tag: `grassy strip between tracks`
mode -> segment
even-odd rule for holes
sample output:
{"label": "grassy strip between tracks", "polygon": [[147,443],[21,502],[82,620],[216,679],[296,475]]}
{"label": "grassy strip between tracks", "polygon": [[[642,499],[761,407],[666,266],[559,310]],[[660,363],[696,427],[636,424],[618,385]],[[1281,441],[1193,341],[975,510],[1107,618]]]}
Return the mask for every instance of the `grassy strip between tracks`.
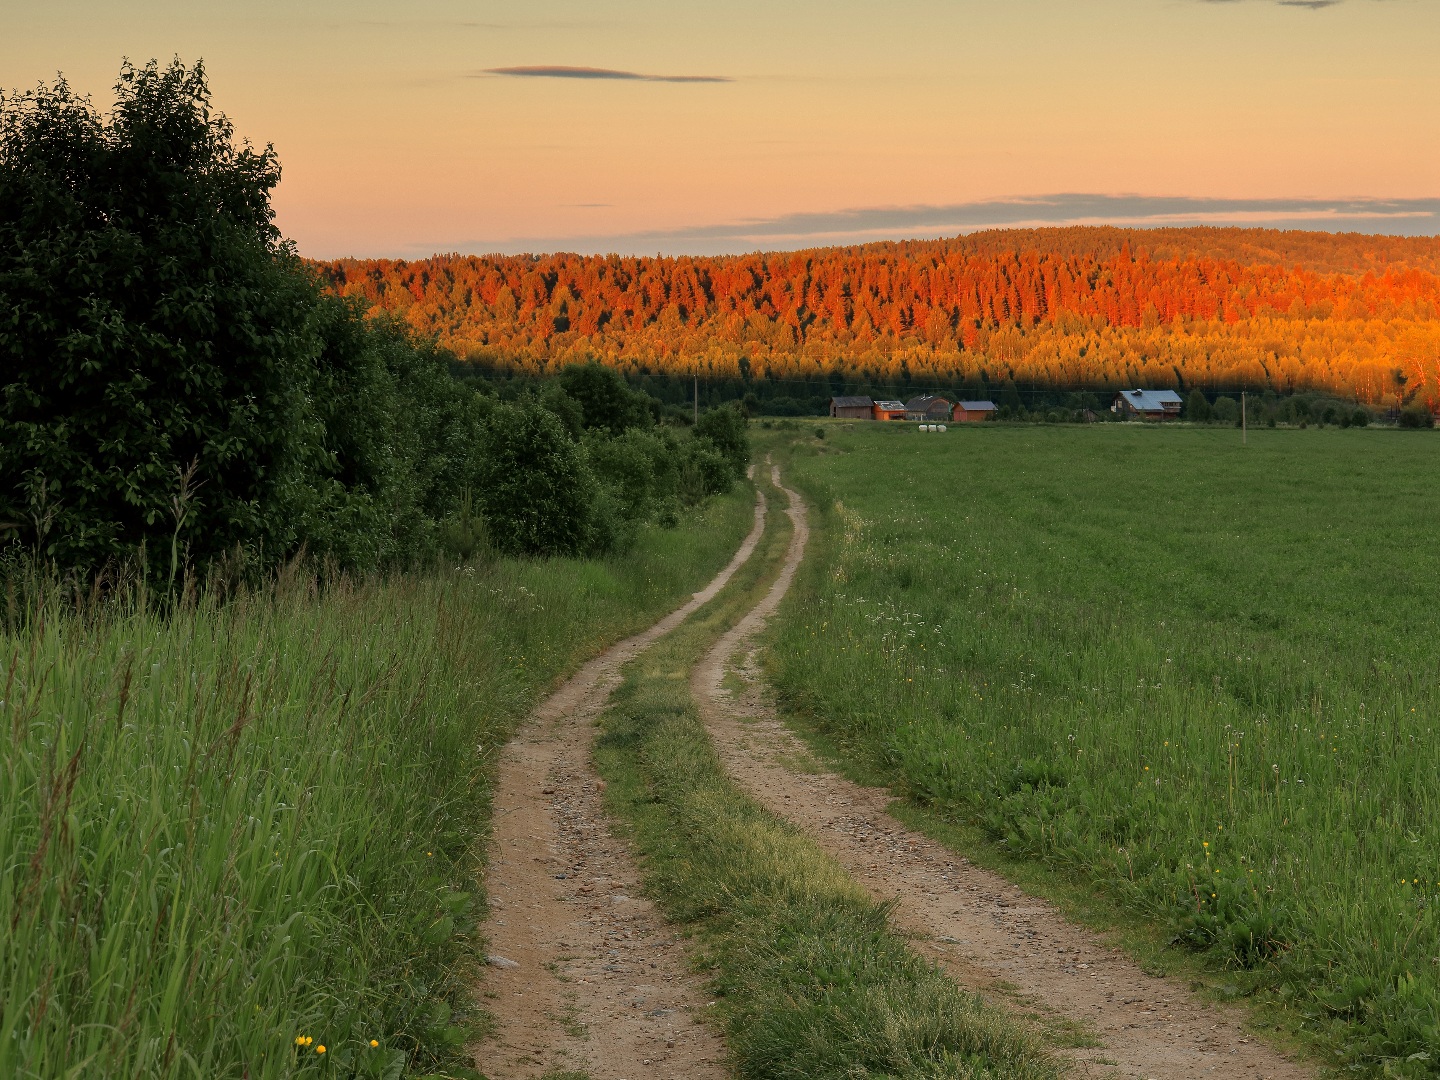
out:
{"label": "grassy strip between tracks", "polygon": [[1017,1021],[959,987],[911,950],[889,926],[886,906],[874,903],[815,843],[747,798],[727,779],[689,694],[689,672],[723,630],[741,617],[773,579],[789,538],[789,522],[775,509],[784,499],[771,489],[770,525],[756,555],[724,593],[683,626],[631,665],[603,721],[595,758],[607,785],[607,803],[627,827],[641,856],[648,891],[670,915],[696,934],[736,1073],[747,1080],[779,1078],[1042,1078],[1059,1075],[1053,1059]]}
{"label": "grassy strip between tracks", "polygon": [[587,655],[672,609],[722,567],[751,525],[749,488],[717,501],[676,530],[645,530],[630,553],[604,561],[519,561],[316,588],[310,576],[292,572],[266,590],[215,603],[203,599],[163,617],[143,603],[84,612],[54,597],[0,637],[0,1076],[230,1077],[464,1075],[459,1049],[481,1018],[467,1012],[466,969],[478,947],[471,934],[495,749],[544,690]]}

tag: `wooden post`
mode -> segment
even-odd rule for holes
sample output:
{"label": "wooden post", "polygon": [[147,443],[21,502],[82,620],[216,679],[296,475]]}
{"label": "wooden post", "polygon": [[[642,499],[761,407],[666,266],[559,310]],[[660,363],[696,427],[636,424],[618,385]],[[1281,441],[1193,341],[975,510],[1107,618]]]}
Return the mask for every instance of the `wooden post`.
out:
{"label": "wooden post", "polygon": [[1242,390],[1242,445],[1246,445],[1247,441],[1246,399],[1246,392]]}

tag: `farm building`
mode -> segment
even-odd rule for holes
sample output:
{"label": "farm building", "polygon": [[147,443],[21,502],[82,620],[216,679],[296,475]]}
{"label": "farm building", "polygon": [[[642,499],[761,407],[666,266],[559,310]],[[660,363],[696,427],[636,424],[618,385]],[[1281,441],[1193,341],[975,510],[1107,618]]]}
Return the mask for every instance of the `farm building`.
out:
{"label": "farm building", "polygon": [[869,396],[837,396],[831,398],[829,416],[857,419],[872,419],[875,402]]}
{"label": "farm building", "polygon": [[953,406],[947,399],[934,395],[922,395],[905,403],[905,418],[912,421],[943,422],[950,420]]}
{"label": "farm building", "polygon": [[1150,390],[1137,389],[1117,394],[1111,410],[1128,418],[1150,419],[1161,420],[1178,418],[1182,407],[1182,400],[1179,394],[1171,390]]}
{"label": "farm building", "polygon": [[983,421],[992,417],[996,411],[996,406],[992,401],[961,401],[955,404],[951,418],[956,422],[974,422]]}
{"label": "farm building", "polygon": [[906,420],[906,407],[903,402],[888,400],[879,400],[874,403],[873,412],[873,418],[878,421]]}

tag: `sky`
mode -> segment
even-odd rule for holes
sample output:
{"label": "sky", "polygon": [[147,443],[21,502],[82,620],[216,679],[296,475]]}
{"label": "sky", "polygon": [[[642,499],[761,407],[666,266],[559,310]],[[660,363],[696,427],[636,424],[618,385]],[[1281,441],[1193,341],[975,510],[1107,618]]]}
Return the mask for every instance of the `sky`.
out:
{"label": "sky", "polygon": [[122,57],[205,60],[216,104],[254,144],[273,143],[285,170],[274,201],[278,226],[309,257],[420,257],[439,252],[718,253],[936,236],[1012,224],[1231,224],[1433,235],[1440,227],[1440,0],[771,0],[488,3],[483,0],[46,0],[0,0],[0,87],[26,89],[59,73],[105,106]]}

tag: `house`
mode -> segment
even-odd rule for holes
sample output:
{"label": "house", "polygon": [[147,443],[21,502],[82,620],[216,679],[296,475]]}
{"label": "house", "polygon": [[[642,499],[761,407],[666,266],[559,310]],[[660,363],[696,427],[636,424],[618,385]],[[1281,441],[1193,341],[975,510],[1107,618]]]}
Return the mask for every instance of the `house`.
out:
{"label": "house", "polygon": [[878,421],[906,420],[906,406],[902,402],[890,400],[879,400],[874,403],[873,410],[873,418]]}
{"label": "house", "polygon": [[955,404],[952,414],[953,422],[978,422],[993,418],[997,408],[993,402],[986,400],[984,401],[961,401]]}
{"label": "house", "polygon": [[1171,390],[1150,390],[1136,389],[1116,394],[1111,411],[1128,418],[1164,420],[1178,418],[1181,412],[1182,400],[1179,394]]}
{"label": "house", "polygon": [[856,419],[872,419],[874,404],[873,399],[867,396],[836,396],[831,398],[829,416]]}
{"label": "house", "polygon": [[952,403],[945,398],[934,395],[922,395],[905,403],[905,420],[929,422],[944,422],[951,419]]}

